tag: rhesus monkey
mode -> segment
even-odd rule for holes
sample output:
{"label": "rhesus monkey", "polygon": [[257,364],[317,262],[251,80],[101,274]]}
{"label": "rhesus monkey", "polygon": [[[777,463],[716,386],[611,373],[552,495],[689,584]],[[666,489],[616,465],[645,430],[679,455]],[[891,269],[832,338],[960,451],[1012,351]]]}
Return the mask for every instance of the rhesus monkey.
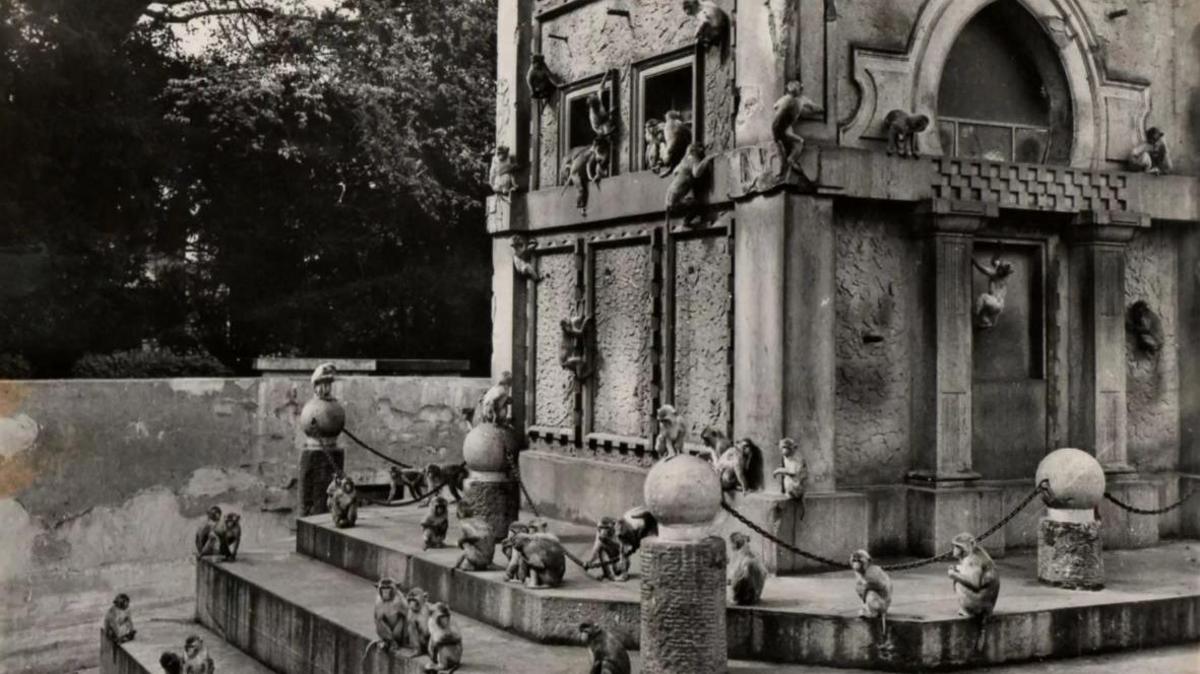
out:
{"label": "rhesus monkey", "polygon": [[524,578],[527,587],[531,589],[553,588],[561,585],[566,569],[566,555],[563,547],[555,535],[519,533],[512,536],[511,543],[514,554],[521,558],[517,576]]}
{"label": "rhesus monkey", "polygon": [[336,478],[330,488],[334,490],[329,497],[329,508],[334,525],[338,528],[347,528],[352,527],[356,524],[358,507],[358,498],[355,484],[349,476],[342,476],[340,480]]}
{"label": "rhesus monkey", "polygon": [[317,397],[328,400],[333,399],[332,390],[332,385],[337,376],[337,369],[335,365],[331,363],[322,363],[316,367],[309,380],[314,388],[314,392]]}
{"label": "rhesus monkey", "polygon": [[685,431],[684,426],[675,408],[671,405],[662,405],[657,411],[656,416],[659,426],[659,431],[655,441],[655,451],[660,459],[671,457],[683,452],[683,447]]}
{"label": "rhesus monkey", "polygon": [[802,501],[805,495],[808,474],[808,470],[805,459],[794,440],[790,438],[784,438],[778,443],[783,467],[773,470],[773,476],[782,478],[783,492],[791,499]]}
{"label": "rhesus monkey", "polygon": [[686,157],[678,163],[673,171],[671,180],[666,191],[665,200],[665,225],[669,227],[671,213],[678,207],[684,204],[693,202],[701,182],[707,175],[713,159],[712,157],[706,158],[704,148],[692,143],[689,147]]}
{"label": "rhesus monkey", "polygon": [[611,580],[623,582],[628,580],[629,560],[624,551],[624,547],[617,537],[617,523],[612,517],[603,517],[598,522],[596,528],[596,537],[588,558],[584,564],[585,568],[598,562],[602,573],[601,580]]}
{"label": "rhesus monkey", "polygon": [[431,491],[425,502],[427,508],[435,495],[440,493],[442,487],[448,488],[456,503],[461,501],[461,492],[464,488],[464,484],[468,475],[468,471],[465,463],[431,463],[426,466],[426,478]]}
{"label": "rhesus monkey", "polygon": [[182,674],[183,660],[179,655],[170,651],[164,651],[160,656],[159,663],[165,674]]}
{"label": "rhesus monkey", "polygon": [[975,326],[979,329],[987,329],[994,326],[1003,310],[1005,305],[1007,286],[1007,279],[1013,272],[1013,266],[1010,262],[1002,261],[998,253],[993,256],[990,265],[986,266],[981,264],[972,257],[972,265],[988,278],[988,291],[980,294],[976,301],[974,313],[975,317]]}
{"label": "rhesus monkey", "polygon": [[1164,335],[1161,320],[1144,300],[1138,300],[1131,305],[1128,312],[1127,327],[1134,335],[1139,349],[1151,354],[1159,352],[1164,342]]}
{"label": "rhesus monkey", "polygon": [[631,674],[632,670],[629,654],[620,639],[600,626],[592,623],[584,622],[579,625],[581,639],[588,648],[591,660],[589,674]]}
{"label": "rhesus monkey", "polygon": [[672,110],[665,113],[665,119],[660,128],[662,139],[659,150],[659,155],[661,166],[660,177],[671,175],[677,164],[683,160],[692,142],[692,134],[690,129],[683,120],[682,114],[678,111]]}
{"label": "rhesus monkey", "polygon": [[1173,166],[1168,149],[1164,141],[1164,134],[1158,127],[1150,127],[1146,132],[1146,141],[1135,146],[1131,152],[1128,162],[1131,171],[1144,172],[1157,175],[1171,171]]}
{"label": "rhesus monkey", "polygon": [[665,140],[661,121],[651,118],[644,123],[644,164],[643,168],[657,172],[662,167],[663,159],[660,153],[661,146]]}
{"label": "rhesus monkey", "polygon": [[721,50],[721,61],[724,62],[727,57],[727,47],[730,28],[730,18],[716,3],[709,0],[683,0],[682,7],[688,15],[697,17],[696,27],[694,37],[697,47],[697,52],[701,52],[713,46],[719,46]]}
{"label": "rhesus monkey", "polygon": [[361,660],[365,661],[372,647],[379,646],[386,652],[398,651],[406,640],[408,611],[406,599],[399,593],[393,579],[384,577],[377,583],[377,595],[374,607],[374,619],[378,639],[367,644]]}
{"label": "rhesus monkey", "polygon": [[514,253],[513,260],[514,268],[519,276],[530,279],[539,283],[543,278],[537,271],[532,260],[532,254],[537,245],[537,241],[532,241],[522,235],[516,235],[510,244]]}
{"label": "rhesus monkey", "polygon": [[743,438],[734,445],[725,449],[717,461],[715,468],[720,480],[723,491],[730,491],[736,489],[744,493],[749,489],[748,470],[758,449],[749,438]]}
{"label": "rhesus monkey", "polygon": [[817,105],[810,99],[802,95],[804,85],[798,80],[791,80],[786,83],[784,95],[774,103],[774,114],[771,127],[773,138],[782,158],[779,176],[786,176],[793,170],[801,173],[800,156],[806,141],[794,130],[794,125],[804,114],[817,109]]}
{"label": "rhesus monkey", "polygon": [[118,645],[135,639],[136,633],[129,608],[131,599],[124,593],[119,593],[114,599],[105,616],[103,628],[105,636]]}
{"label": "rhesus monkey", "polygon": [[484,395],[479,405],[479,412],[476,416],[479,422],[508,426],[510,422],[510,414],[512,399],[512,375],[510,371],[502,371],[498,380]]}
{"label": "rhesus monkey", "polygon": [[597,90],[587,96],[587,102],[589,113],[589,121],[596,138],[600,139],[609,140],[616,134],[615,121],[608,106],[604,101],[603,96],[611,71],[605,73]]}
{"label": "rhesus monkey", "polygon": [[645,506],[635,506],[624,513],[622,517],[616,521],[616,534],[623,547],[626,558],[639,550],[641,541],[646,537],[658,535],[657,521]]}
{"label": "rhesus monkey", "polygon": [[475,518],[471,507],[465,502],[460,501],[457,506],[457,512],[461,533],[457,546],[464,551],[453,568],[477,571],[485,571],[491,568],[496,544],[494,536],[488,523],[480,519]]}
{"label": "rhesus monkey", "polygon": [[213,674],[215,670],[214,663],[207,650],[201,637],[193,634],[186,638],[184,648],[184,661],[182,670],[184,674]]}
{"label": "rhesus monkey", "polygon": [[568,159],[565,168],[567,175],[562,187],[560,194],[565,194],[568,188],[573,185],[577,188],[576,207],[582,216],[586,217],[589,197],[589,169],[595,160],[592,146],[576,149]]}
{"label": "rhesus monkey", "polygon": [[389,467],[390,487],[387,501],[394,501],[398,498],[403,499],[407,493],[409,498],[416,499],[422,497],[422,493],[426,488],[424,470],[417,468],[404,468],[400,466],[394,465]]}
{"label": "rhesus monkey", "polygon": [[974,536],[968,533],[960,533],[952,539],[953,555],[958,561],[948,569],[948,576],[952,579],[955,592],[958,596],[960,604],[959,615],[976,618],[979,623],[979,634],[976,644],[976,649],[982,651],[986,640],[985,629],[986,623],[992,614],[997,600],[1000,588],[1000,579],[993,560],[984,548],[980,546]]}
{"label": "rhesus monkey", "polygon": [[609,138],[597,136],[593,141],[590,147],[590,158],[587,167],[587,178],[597,185],[602,178],[608,177],[611,165],[610,144]]}
{"label": "rhesus monkey", "polygon": [[489,174],[489,184],[496,195],[506,198],[510,196],[518,187],[515,174],[518,168],[515,158],[506,145],[497,145],[494,152]]}
{"label": "rhesus monkey", "polygon": [[733,444],[723,432],[710,426],[704,428],[701,433],[701,439],[707,450],[705,454],[706,458],[715,466],[726,450]]}
{"label": "rhesus monkey", "polygon": [[426,668],[425,672],[436,672],[440,674],[447,674],[455,671],[461,666],[463,649],[461,632],[452,624],[450,612],[446,604],[438,602],[430,606],[430,617],[428,621],[429,642],[428,649],[431,662]]}
{"label": "rhesus monkey", "polygon": [[903,110],[895,109],[888,112],[884,119],[884,128],[887,134],[887,155],[899,152],[899,156],[916,158],[920,157],[918,136],[928,128],[930,121],[926,115],[911,115]]}
{"label": "rhesus monkey", "polygon": [[558,79],[549,69],[542,54],[532,54],[531,59],[531,64],[526,74],[526,80],[533,98],[539,101],[539,112],[546,101],[556,93],[560,85]]}
{"label": "rhesus monkey", "polygon": [[220,541],[219,551],[225,561],[236,561],[237,553],[240,546],[240,541],[242,533],[240,525],[240,514],[231,512],[225,514],[223,523],[216,531]]}
{"label": "rhesus monkey", "polygon": [[754,605],[760,602],[768,571],[749,545],[750,538],[746,533],[734,532],[728,537],[734,550],[731,572],[728,581],[730,585],[734,603],[740,605]]}
{"label": "rhesus monkey", "polygon": [[527,522],[514,522],[509,525],[508,535],[500,544],[502,554],[508,559],[505,570],[505,581],[523,582],[520,566],[521,558],[513,548],[513,539],[517,534],[534,532],[534,528]]}
{"label": "rhesus monkey", "polygon": [[208,509],[206,519],[197,530],[195,537],[195,544],[198,557],[217,553],[219,542],[214,533],[222,521],[222,511],[220,507],[214,505]]}
{"label": "rhesus monkey", "polygon": [[591,367],[587,357],[587,343],[593,318],[581,312],[559,322],[562,333],[559,351],[559,363],[563,368],[571,371],[576,384],[587,379],[591,374]]}
{"label": "rhesus monkey", "polygon": [[409,617],[407,625],[407,644],[416,650],[418,654],[428,654],[429,631],[428,625],[430,614],[427,602],[427,593],[419,588],[411,588],[407,596],[407,602]]}
{"label": "rhesus monkey", "polygon": [[869,618],[880,617],[881,637],[887,638],[886,615],[890,607],[892,592],[892,583],[888,574],[879,565],[874,563],[868,551],[859,549],[851,554],[850,564],[856,576],[856,591],[862,603],[859,613],[860,617]]}
{"label": "rhesus monkey", "polygon": [[445,546],[445,540],[448,530],[448,509],[447,502],[442,496],[436,496],[432,499],[429,511],[420,523],[423,534],[423,549],[440,548]]}

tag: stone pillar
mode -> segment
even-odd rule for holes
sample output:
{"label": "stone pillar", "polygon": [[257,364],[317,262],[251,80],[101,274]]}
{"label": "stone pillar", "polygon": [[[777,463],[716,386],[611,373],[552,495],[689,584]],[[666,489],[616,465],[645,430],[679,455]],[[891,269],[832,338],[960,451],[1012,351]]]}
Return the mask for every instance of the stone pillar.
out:
{"label": "stone pillar", "polygon": [[301,516],[327,513],[327,489],[335,474],[344,470],[344,451],[338,447],[338,440],[345,425],[345,410],[332,394],[332,386],[337,374],[336,368],[328,362],[317,367],[311,378],[315,395],[303,407],[300,417],[300,425],[306,437],[300,452],[298,485],[299,491],[299,511]]}
{"label": "stone pillar", "polygon": [[726,551],[724,540],[707,535],[720,508],[721,490],[716,474],[706,461],[689,455],[678,455],[657,463],[647,476],[644,491],[645,504],[658,522],[658,536],[646,539],[641,546],[641,642],[642,670],[645,674],[713,674],[727,670],[727,645],[725,593]]}
{"label": "stone pillar", "polygon": [[1127,458],[1127,439],[1125,297],[1125,245],[1130,241],[1141,221],[1130,213],[1125,220],[1114,220],[1114,215],[1106,213],[1081,213],[1072,228],[1070,300],[1072,324],[1069,328],[1070,380],[1069,442],[1092,452],[1100,462],[1107,474],[1134,472]]}
{"label": "stone pillar", "polygon": [[917,347],[921,356],[914,380],[913,434],[916,439],[916,467],[908,476],[915,482],[958,484],[975,480],[981,476],[972,470],[972,356],[973,334],[972,311],[972,259],[974,233],[998,213],[997,205],[989,203],[935,200],[925,205],[918,214],[917,228],[926,238],[922,259],[922,299],[926,306]]}
{"label": "stone pillar", "polygon": [[464,499],[471,506],[474,517],[488,523],[493,536],[498,540],[506,536],[509,526],[519,518],[520,492],[516,476],[517,439],[510,429],[490,423],[481,423],[473,428],[464,439],[463,455],[470,474],[465,489]]}
{"label": "stone pillar", "polygon": [[1089,454],[1078,449],[1064,448],[1050,453],[1039,464],[1035,479],[1036,483],[1048,482],[1050,492],[1042,496],[1048,507],[1048,515],[1040,520],[1038,535],[1038,561],[1037,570],[1039,582],[1069,589],[1099,590],[1104,587],[1104,578],[1100,524],[1094,516],[1094,509],[1101,502],[1105,489],[1105,475],[1101,464]]}

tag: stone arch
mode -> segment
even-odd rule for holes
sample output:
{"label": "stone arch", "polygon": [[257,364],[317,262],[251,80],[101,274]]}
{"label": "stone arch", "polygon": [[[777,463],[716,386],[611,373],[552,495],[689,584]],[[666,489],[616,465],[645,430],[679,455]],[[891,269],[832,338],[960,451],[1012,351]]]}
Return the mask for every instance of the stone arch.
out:
{"label": "stone arch", "polygon": [[[1149,84],[1110,81],[1094,53],[1099,46],[1079,0],[1004,0],[1017,3],[1037,19],[1047,38],[1055,45],[1068,83],[1074,116],[1070,166],[1101,169],[1106,161],[1121,161],[1140,139],[1149,107]],[[857,111],[840,130],[840,142],[847,146],[874,147],[883,137],[882,120],[889,110],[897,108],[937,117],[938,92],[946,59],[963,28],[984,7],[999,0],[928,0],[919,14],[905,53],[897,54],[855,47],[853,54],[853,76],[862,94]],[[926,154],[943,154],[937,133],[926,133],[921,140]]]}

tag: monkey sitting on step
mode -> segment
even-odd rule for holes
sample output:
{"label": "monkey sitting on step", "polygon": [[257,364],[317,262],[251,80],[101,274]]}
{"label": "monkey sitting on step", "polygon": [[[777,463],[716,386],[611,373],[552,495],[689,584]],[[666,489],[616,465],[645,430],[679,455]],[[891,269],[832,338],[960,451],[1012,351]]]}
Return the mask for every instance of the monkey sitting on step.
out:
{"label": "monkey sitting on step", "polygon": [[750,537],[743,532],[734,532],[728,537],[734,550],[730,575],[728,579],[734,603],[740,605],[754,605],[759,603],[765,584],[767,573],[765,566],[749,546]]}
{"label": "monkey sitting on step", "polygon": [[448,508],[446,500],[440,496],[436,496],[432,499],[429,511],[420,523],[423,535],[423,549],[431,549],[444,547],[448,528]]}
{"label": "monkey sitting on step", "polygon": [[587,645],[591,660],[590,674],[631,674],[632,670],[629,654],[620,639],[600,626],[592,623],[585,622],[580,624],[579,629],[582,640]]}
{"label": "monkey sitting on step", "polygon": [[459,668],[462,662],[463,646],[461,632],[452,624],[450,612],[446,604],[438,602],[429,607],[430,615],[428,622],[429,643],[428,650],[431,663],[425,668],[425,672],[435,672],[439,674],[450,674]]}
{"label": "monkey sitting on step", "polygon": [[598,563],[602,573],[601,580],[611,580],[623,582],[627,580],[630,563],[616,532],[617,524],[612,517],[602,517],[596,525],[596,537],[590,554],[583,566],[588,567]]}
{"label": "monkey sitting on step", "polygon": [[865,618],[880,617],[881,636],[887,638],[886,615],[890,607],[892,592],[892,583],[889,576],[879,565],[874,563],[869,553],[865,550],[857,550],[850,556],[850,564],[856,576],[856,591],[862,603],[859,615]]}
{"label": "monkey sitting on step", "polygon": [[986,638],[985,631],[986,622],[992,614],[997,601],[1000,588],[1000,578],[992,559],[986,550],[980,546],[974,536],[968,533],[961,533],[952,538],[953,554],[957,562],[948,569],[948,575],[952,580],[955,593],[959,596],[960,606],[959,615],[977,619],[979,624],[979,633],[976,644],[976,649],[982,652]]}
{"label": "monkey sitting on step", "polygon": [[125,643],[134,639],[136,634],[129,609],[130,599],[126,593],[120,593],[115,597],[104,618],[104,633],[107,638],[117,644]]}

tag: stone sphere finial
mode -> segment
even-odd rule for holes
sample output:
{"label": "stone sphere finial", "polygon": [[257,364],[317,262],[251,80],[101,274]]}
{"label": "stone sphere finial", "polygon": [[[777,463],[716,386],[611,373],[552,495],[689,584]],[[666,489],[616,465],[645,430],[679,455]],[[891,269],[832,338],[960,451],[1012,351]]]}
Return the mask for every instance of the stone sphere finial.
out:
{"label": "stone sphere finial", "polygon": [[313,397],[303,406],[300,417],[301,428],[310,441],[326,446],[334,446],[345,425],[345,410],[332,394],[332,386],[337,374],[336,367],[331,363],[323,363],[314,370],[311,379],[314,389]]}
{"label": "stone sphere finial", "polygon": [[1082,450],[1073,448],[1060,448],[1046,455],[1038,465],[1035,480],[1039,485],[1044,479],[1049,481],[1049,492],[1043,495],[1043,499],[1048,507],[1059,509],[1084,510],[1093,508],[1100,503],[1106,488],[1106,480],[1102,466],[1094,456]]}
{"label": "stone sphere finial", "polygon": [[679,454],[660,461],[649,471],[644,484],[644,504],[657,520],[660,538],[670,540],[694,540],[702,537],[720,510],[721,498],[720,480],[708,461],[686,454]]}
{"label": "stone sphere finial", "polygon": [[507,473],[509,457],[515,455],[518,448],[518,440],[510,429],[486,421],[471,429],[463,440],[463,459],[472,473]]}

